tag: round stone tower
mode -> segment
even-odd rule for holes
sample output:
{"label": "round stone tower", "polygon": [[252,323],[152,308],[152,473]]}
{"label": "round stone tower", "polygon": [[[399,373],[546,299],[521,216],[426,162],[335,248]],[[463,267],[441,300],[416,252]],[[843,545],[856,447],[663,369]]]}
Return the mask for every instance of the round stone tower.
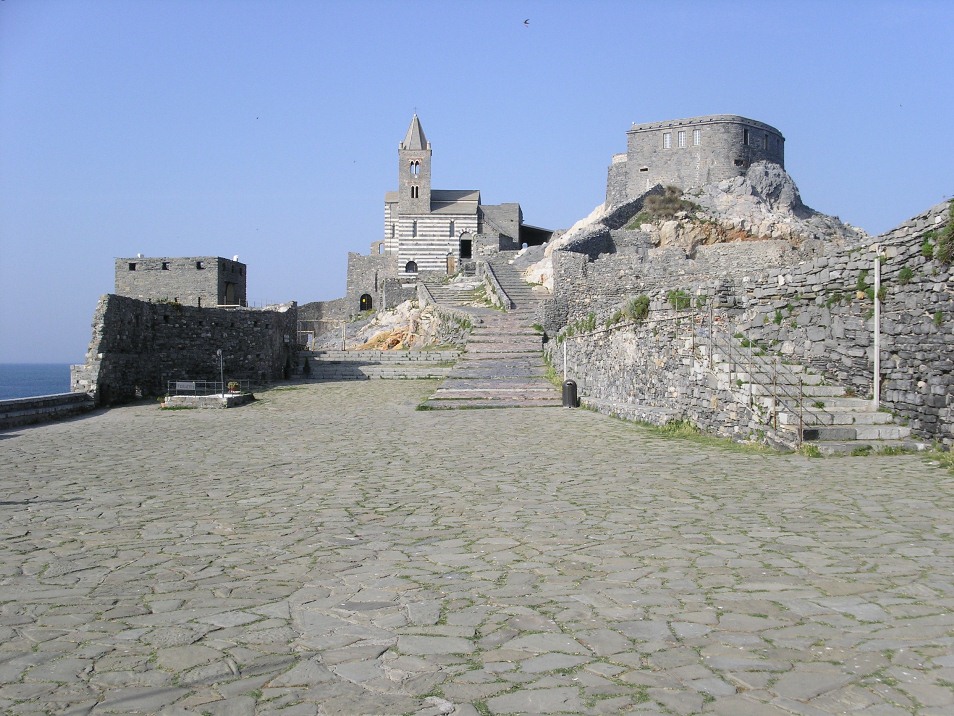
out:
{"label": "round stone tower", "polygon": [[765,123],[735,115],[710,115],[699,117],[633,125],[627,133],[627,153],[614,156],[608,172],[606,205],[618,205],[641,194],[657,184],[687,189],[745,174],[751,164],[758,161],[768,161],[784,167],[784,138],[779,130]]}

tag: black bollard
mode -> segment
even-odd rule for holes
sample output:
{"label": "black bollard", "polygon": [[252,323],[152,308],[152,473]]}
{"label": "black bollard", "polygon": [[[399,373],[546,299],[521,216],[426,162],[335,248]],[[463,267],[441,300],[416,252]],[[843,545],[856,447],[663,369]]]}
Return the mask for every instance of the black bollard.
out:
{"label": "black bollard", "polygon": [[578,407],[577,384],[572,380],[566,380],[562,386],[562,403],[563,407],[575,408]]}

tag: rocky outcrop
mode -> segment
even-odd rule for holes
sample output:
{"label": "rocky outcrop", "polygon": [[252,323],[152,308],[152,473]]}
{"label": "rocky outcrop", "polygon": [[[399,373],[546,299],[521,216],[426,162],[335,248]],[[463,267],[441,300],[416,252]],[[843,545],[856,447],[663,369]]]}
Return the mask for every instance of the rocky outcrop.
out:
{"label": "rocky outcrop", "polygon": [[[467,327],[447,321],[434,306],[419,307],[417,301],[405,301],[393,309],[378,311],[369,318],[346,324],[346,348],[353,350],[396,350],[419,349],[427,346],[463,343]],[[337,330],[327,331],[317,336],[311,346],[313,350],[341,348],[342,338],[339,326]]]}
{"label": "rocky outcrop", "polygon": [[[787,241],[795,248],[808,244],[813,252],[819,249],[818,244],[859,245],[869,238],[864,231],[841,222],[838,218],[817,212],[804,204],[794,181],[780,165],[769,162],[757,162],[750,167],[745,175],[690,190],[680,197],[678,191],[657,186],[644,194],[624,204],[608,208],[602,204],[546,248],[543,258],[527,268],[524,273],[528,281],[543,284],[552,291],[553,271],[552,252],[560,250],[586,254],[593,259],[602,254],[615,253],[620,250],[616,232],[622,229],[640,233],[639,242],[654,247],[672,247],[682,249],[686,256],[692,256],[697,246],[746,241]],[[654,204],[649,197],[667,194],[678,210],[663,212],[646,210]]]}

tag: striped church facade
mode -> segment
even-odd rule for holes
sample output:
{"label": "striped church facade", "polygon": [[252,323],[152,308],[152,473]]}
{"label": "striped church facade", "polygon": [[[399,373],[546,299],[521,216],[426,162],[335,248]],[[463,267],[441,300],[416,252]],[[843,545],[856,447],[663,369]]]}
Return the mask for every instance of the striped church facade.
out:
{"label": "striped church facade", "polygon": [[373,242],[371,255],[349,254],[346,306],[349,315],[395,305],[403,300],[415,297],[418,275],[423,272],[453,273],[480,255],[519,248],[522,243],[544,243],[553,232],[524,224],[519,204],[482,205],[479,190],[443,190],[431,188],[431,147],[415,113],[404,139],[398,146],[398,190],[385,192],[383,240]]}
{"label": "striped church facade", "polygon": [[462,234],[472,235],[477,233],[478,225],[476,214],[414,215],[398,217],[396,232],[399,238],[398,255],[398,268],[409,274],[421,271],[447,271],[447,256],[459,259],[460,249],[460,238]]}

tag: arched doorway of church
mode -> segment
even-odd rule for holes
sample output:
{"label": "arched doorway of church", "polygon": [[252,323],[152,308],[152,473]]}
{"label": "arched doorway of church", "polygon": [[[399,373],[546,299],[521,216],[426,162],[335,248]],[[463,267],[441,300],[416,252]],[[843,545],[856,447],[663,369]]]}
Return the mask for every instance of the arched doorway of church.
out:
{"label": "arched doorway of church", "polygon": [[473,244],[472,239],[470,234],[463,234],[459,241],[459,255],[461,260],[470,259],[472,258]]}
{"label": "arched doorway of church", "polygon": [[362,294],[359,301],[360,311],[367,311],[372,309],[373,305],[372,296],[366,293]]}
{"label": "arched doorway of church", "polygon": [[418,267],[415,261],[407,261],[405,268],[405,273],[417,273]]}

